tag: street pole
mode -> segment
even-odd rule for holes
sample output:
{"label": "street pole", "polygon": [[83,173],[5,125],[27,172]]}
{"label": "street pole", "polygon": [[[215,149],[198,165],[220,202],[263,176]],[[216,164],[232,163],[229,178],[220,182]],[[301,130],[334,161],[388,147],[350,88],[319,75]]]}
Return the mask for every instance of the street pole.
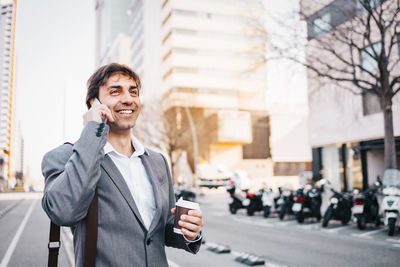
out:
{"label": "street pole", "polygon": [[194,158],[194,167],[195,185],[195,189],[197,195],[198,193],[198,176],[197,172],[198,160],[198,146],[197,133],[195,125],[193,121],[193,119],[189,109],[186,105],[185,107],[185,111],[188,118],[189,123],[192,135],[193,148]]}
{"label": "street pole", "polygon": [[62,136],[62,143],[66,142],[66,87],[64,84],[63,91],[63,115]]}

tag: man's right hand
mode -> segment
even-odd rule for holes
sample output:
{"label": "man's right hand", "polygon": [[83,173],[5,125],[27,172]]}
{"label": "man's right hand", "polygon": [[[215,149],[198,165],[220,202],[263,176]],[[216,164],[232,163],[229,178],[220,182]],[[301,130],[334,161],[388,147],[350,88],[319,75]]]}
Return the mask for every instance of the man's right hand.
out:
{"label": "man's right hand", "polygon": [[90,121],[95,121],[100,123],[104,122],[102,120],[102,116],[105,116],[110,122],[114,122],[114,118],[112,116],[110,109],[104,104],[99,104],[97,105],[92,105],[90,109],[83,115],[83,124],[85,125]]}

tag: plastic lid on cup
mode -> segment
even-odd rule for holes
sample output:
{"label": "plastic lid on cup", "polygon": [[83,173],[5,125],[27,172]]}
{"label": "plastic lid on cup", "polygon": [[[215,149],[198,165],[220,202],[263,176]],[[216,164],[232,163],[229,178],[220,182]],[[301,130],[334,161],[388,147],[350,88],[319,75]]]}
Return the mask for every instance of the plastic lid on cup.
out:
{"label": "plastic lid on cup", "polygon": [[199,210],[200,208],[198,203],[185,200],[181,197],[182,198],[179,198],[175,205],[178,206],[186,208],[191,209]]}

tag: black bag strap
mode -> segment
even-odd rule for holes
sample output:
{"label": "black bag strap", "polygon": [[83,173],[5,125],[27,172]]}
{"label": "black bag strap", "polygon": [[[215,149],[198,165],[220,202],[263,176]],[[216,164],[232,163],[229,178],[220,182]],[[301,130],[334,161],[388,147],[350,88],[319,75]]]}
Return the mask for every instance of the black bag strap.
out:
{"label": "black bag strap", "polygon": [[[94,267],[95,265],[97,247],[98,225],[98,197],[97,188],[96,188],[94,196],[88,210],[87,217],[87,221],[85,239],[84,267]],[[59,250],[61,245],[60,238],[60,226],[51,221],[48,247],[49,251],[48,260],[48,267],[58,267],[58,260]],[[70,143],[64,143],[72,145],[74,145]]]}
{"label": "black bag strap", "polygon": [[49,249],[48,260],[48,267],[57,267],[59,250],[61,244],[60,241],[60,227],[51,221],[50,224],[50,231],[48,249]]}
{"label": "black bag strap", "polygon": [[96,188],[94,197],[91,203],[88,211],[86,231],[85,242],[84,263],[84,267],[94,267],[95,265],[97,247],[98,229],[98,197],[97,188]]}
{"label": "black bag strap", "polygon": [[[97,187],[93,199],[89,207],[87,217],[87,222],[85,240],[84,267],[94,267],[95,265],[97,247],[98,225],[98,200]],[[60,238],[60,227],[51,221],[50,227],[49,242],[48,247],[49,251],[48,260],[48,267],[58,267],[58,260],[59,250],[61,245]]]}

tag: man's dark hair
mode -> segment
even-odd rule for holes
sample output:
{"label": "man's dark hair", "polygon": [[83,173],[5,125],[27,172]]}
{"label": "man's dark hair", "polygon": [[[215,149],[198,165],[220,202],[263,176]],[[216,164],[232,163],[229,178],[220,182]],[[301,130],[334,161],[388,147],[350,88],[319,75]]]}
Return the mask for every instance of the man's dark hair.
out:
{"label": "man's dark hair", "polygon": [[111,76],[115,74],[120,74],[128,77],[132,79],[136,84],[139,91],[141,88],[141,82],[139,77],[132,69],[125,65],[116,63],[111,63],[106,65],[105,65],[96,70],[88,80],[87,83],[87,87],[86,104],[89,109],[91,107],[90,100],[98,97],[99,93],[99,88],[104,85]]}

